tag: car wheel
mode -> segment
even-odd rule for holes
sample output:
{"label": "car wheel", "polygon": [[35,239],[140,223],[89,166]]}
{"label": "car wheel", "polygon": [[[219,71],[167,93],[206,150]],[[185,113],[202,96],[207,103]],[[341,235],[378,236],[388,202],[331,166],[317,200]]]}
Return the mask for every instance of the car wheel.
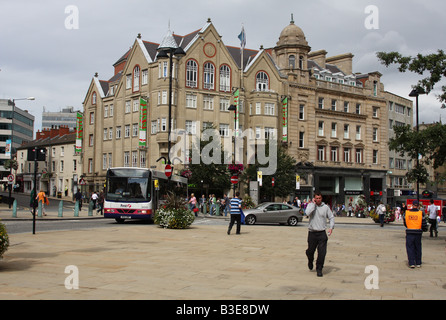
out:
{"label": "car wheel", "polygon": [[254,225],[256,221],[256,220],[255,216],[251,215],[248,215],[245,219],[245,223],[249,225]]}
{"label": "car wheel", "polygon": [[292,226],[296,226],[298,223],[299,222],[297,217],[293,216],[289,218],[288,221],[288,225]]}

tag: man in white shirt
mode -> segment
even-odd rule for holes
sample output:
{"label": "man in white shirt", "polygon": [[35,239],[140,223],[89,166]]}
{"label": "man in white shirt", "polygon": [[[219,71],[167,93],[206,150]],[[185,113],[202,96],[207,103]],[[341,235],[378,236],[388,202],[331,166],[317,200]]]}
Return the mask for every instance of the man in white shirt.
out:
{"label": "man in white shirt", "polygon": [[435,232],[435,237],[438,237],[437,222],[437,217],[438,213],[437,212],[437,208],[435,204],[434,203],[433,199],[430,200],[430,205],[429,205],[427,210],[429,215],[430,231],[430,237],[433,237],[433,232]]}

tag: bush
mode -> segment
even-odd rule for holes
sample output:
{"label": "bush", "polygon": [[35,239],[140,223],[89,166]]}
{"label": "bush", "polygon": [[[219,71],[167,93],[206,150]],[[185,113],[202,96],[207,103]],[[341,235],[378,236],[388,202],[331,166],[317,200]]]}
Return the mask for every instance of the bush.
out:
{"label": "bush", "polygon": [[167,198],[163,206],[155,212],[154,218],[154,222],[162,227],[166,228],[175,229],[184,229],[189,227],[194,221],[195,217],[193,212],[187,208],[187,202],[182,199],[174,194],[170,193]]}
{"label": "bush", "polygon": [[1,259],[4,253],[5,253],[9,246],[9,239],[6,228],[0,221],[0,257]]}

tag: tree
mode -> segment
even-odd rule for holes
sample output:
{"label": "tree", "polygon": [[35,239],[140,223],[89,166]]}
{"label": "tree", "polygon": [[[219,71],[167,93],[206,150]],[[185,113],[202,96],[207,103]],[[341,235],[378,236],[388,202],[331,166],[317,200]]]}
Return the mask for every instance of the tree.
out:
{"label": "tree", "polygon": [[[265,198],[270,199],[275,196],[278,196],[284,198],[288,197],[291,192],[295,189],[295,178],[296,174],[295,172],[296,160],[288,154],[286,148],[285,148],[279,144],[277,147],[277,169],[274,175],[267,176],[263,175],[262,180],[262,186],[260,189],[259,195],[260,199]],[[245,184],[249,189],[249,181],[257,181],[257,172],[259,167],[263,167],[268,165],[260,165],[256,158],[256,163],[248,165],[241,177],[241,180],[245,182]],[[275,187],[272,186],[272,180],[273,176],[275,181]],[[266,150],[271,150],[268,146],[269,140],[267,140]]]}
{"label": "tree", "polygon": [[[397,52],[377,52],[378,59],[387,67],[392,64],[396,64],[399,65],[398,70],[402,72],[410,71],[423,76],[427,71],[428,76],[420,80],[414,88],[419,92],[423,92],[428,94],[433,90],[435,85],[442,80],[443,77],[446,77],[446,55],[443,50],[438,50],[437,53],[426,55],[419,54],[415,57],[407,56],[403,56]],[[442,108],[446,108],[446,86],[442,86],[442,94],[437,96],[438,100],[442,103]]]}
{"label": "tree", "polygon": [[429,176],[425,166],[428,165],[432,165],[435,170],[444,164],[446,160],[446,125],[439,123],[435,123],[418,132],[414,131],[409,125],[403,126],[394,126],[395,137],[389,140],[389,149],[397,151],[402,156],[408,155],[410,158],[415,159],[420,156],[418,168],[415,164],[414,168],[407,173],[407,178],[409,182],[413,182],[418,181],[423,184],[429,181]]}

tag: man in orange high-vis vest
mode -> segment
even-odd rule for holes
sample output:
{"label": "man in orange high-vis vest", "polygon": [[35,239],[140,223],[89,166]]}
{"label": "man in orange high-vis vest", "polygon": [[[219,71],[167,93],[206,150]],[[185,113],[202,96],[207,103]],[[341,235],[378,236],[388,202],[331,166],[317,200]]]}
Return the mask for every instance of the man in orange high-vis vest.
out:
{"label": "man in orange high-vis vest", "polygon": [[415,200],[412,205],[414,207],[410,210],[406,210],[404,218],[404,224],[406,227],[406,247],[408,258],[408,264],[410,268],[421,267],[422,261],[421,262],[422,252],[422,246],[421,242],[423,230],[427,223],[426,222],[422,211],[418,209],[418,201]]}

